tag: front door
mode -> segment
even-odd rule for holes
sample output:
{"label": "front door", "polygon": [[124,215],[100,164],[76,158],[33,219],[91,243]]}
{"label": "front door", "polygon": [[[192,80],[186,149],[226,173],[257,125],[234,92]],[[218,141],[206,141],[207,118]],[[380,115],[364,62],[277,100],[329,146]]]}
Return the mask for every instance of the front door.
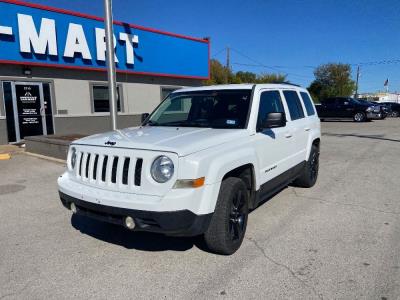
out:
{"label": "front door", "polygon": [[[286,124],[284,127],[267,129],[260,130],[263,120],[267,115],[268,113],[279,112],[284,112],[287,114],[283,105],[281,95],[278,90],[262,90],[260,94],[260,99],[258,113],[257,128],[257,132],[254,138],[254,143],[256,152],[259,159],[261,185],[264,184],[291,168],[290,161],[292,149],[292,138],[290,124]],[[262,192],[269,192],[269,185],[264,185],[262,188]]]}
{"label": "front door", "polygon": [[46,126],[45,109],[43,97],[43,87],[42,83],[18,82],[14,82],[12,86],[13,92],[14,120],[15,124],[17,141],[24,139],[23,137],[47,134]]}

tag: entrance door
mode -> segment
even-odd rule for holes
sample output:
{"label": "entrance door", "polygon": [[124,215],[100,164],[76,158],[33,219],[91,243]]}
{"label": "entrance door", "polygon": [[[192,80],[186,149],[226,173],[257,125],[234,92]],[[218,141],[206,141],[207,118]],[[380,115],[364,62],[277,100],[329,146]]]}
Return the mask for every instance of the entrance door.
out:
{"label": "entrance door", "polygon": [[25,136],[45,135],[47,134],[45,112],[43,96],[43,87],[42,83],[18,82],[14,82],[12,86],[13,94],[14,117],[15,123],[17,141],[24,139]]}

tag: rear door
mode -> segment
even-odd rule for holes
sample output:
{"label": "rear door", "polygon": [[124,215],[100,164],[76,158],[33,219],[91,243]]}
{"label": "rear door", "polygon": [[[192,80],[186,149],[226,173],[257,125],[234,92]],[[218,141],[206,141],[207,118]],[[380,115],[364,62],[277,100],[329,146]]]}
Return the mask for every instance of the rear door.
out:
{"label": "rear door", "polygon": [[352,102],[345,98],[337,98],[337,116],[340,117],[352,117],[353,115],[354,106]]}
{"label": "rear door", "polygon": [[336,103],[336,99],[334,98],[329,98],[324,100],[323,104],[324,110],[323,108],[324,115],[321,116],[323,117],[336,117],[337,115]]}
{"label": "rear door", "polygon": [[307,150],[308,138],[310,127],[303,108],[298,92],[295,90],[283,90],[283,94],[287,104],[289,112],[290,119],[288,122],[291,128],[291,137],[292,142],[291,155],[291,165],[296,166],[302,163],[305,159]]}

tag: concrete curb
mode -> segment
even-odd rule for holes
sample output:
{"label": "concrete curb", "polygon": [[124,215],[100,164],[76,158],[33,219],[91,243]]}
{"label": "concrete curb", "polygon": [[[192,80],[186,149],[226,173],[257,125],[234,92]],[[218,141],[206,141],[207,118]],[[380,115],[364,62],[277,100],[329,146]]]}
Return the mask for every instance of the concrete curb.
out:
{"label": "concrete curb", "polygon": [[24,151],[26,152],[21,152],[17,154],[23,154],[45,160],[54,162],[66,165],[66,160],[64,160],[47,156],[42,155],[34,153],[28,152]]}

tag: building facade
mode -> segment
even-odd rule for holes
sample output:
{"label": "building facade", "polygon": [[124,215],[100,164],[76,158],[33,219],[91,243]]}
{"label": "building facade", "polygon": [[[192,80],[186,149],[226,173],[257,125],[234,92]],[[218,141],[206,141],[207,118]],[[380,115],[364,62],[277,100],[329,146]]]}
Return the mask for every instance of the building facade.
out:
{"label": "building facade", "polygon": [[[25,136],[55,134],[59,135],[74,134],[89,134],[108,130],[110,126],[103,19],[53,8],[8,0],[0,0],[0,144],[22,141]],[[190,37],[114,21],[118,98],[118,128],[139,125],[141,113],[151,112],[167,94],[180,87],[201,85],[203,81],[209,78],[209,40]]]}
{"label": "building facade", "polygon": [[400,103],[400,94],[398,93],[393,93],[387,92],[389,93],[383,92],[377,92],[375,93],[366,93],[360,94],[359,93],[358,98],[363,98],[367,99],[371,101],[384,102],[391,102]]}

